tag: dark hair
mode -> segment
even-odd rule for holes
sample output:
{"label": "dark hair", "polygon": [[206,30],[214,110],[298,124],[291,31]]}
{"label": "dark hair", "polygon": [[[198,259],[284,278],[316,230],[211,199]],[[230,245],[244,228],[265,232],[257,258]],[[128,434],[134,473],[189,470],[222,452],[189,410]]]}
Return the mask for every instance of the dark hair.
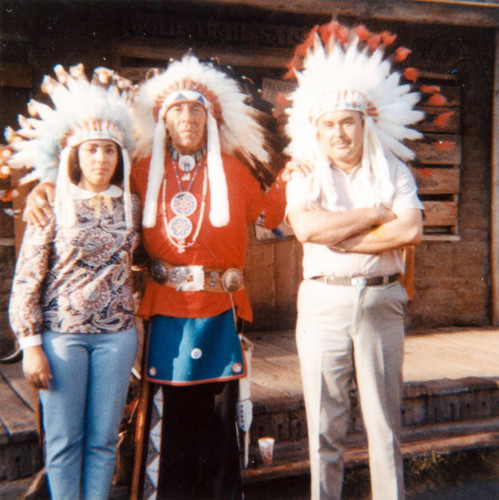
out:
{"label": "dark hair", "polygon": [[[80,145],[71,147],[68,158],[68,174],[70,179],[73,184],[78,185],[81,179],[81,169],[79,164],[78,153],[78,149],[81,144]],[[116,168],[110,183],[121,186],[123,181],[124,175],[124,170],[122,150],[120,146],[116,144],[118,153],[118,160]]]}

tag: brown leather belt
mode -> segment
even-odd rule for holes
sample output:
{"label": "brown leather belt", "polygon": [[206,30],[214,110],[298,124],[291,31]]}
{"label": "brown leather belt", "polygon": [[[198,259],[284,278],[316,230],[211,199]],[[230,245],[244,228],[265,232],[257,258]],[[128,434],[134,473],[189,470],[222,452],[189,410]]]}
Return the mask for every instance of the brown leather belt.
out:
{"label": "brown leather belt", "polygon": [[387,285],[396,281],[400,278],[400,274],[398,273],[391,275],[387,276],[371,277],[363,277],[361,276],[349,278],[344,278],[329,276],[330,275],[313,277],[312,279],[333,285],[346,286],[382,286]]}
{"label": "brown leather belt", "polygon": [[243,274],[242,270],[235,268],[228,268],[208,267],[197,265],[190,265],[184,266],[171,264],[159,259],[153,259],[149,265],[149,271],[150,275],[154,281],[160,284],[174,288],[178,291],[204,291],[228,293],[232,293],[244,289]]}

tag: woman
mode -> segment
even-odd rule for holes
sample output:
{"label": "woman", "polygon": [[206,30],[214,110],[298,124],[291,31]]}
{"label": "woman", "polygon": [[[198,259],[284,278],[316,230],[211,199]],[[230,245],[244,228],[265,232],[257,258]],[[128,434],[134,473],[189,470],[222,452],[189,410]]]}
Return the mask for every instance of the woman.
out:
{"label": "woman", "polygon": [[[10,167],[25,165],[34,166],[36,177],[46,180],[48,169],[59,155],[55,200],[55,215],[44,229],[28,225],[17,264],[10,306],[11,323],[23,352],[23,369],[28,381],[40,390],[46,445],[46,466],[50,492],[53,499],[107,499],[114,467],[119,426],[125,403],[130,373],[137,347],[132,290],[131,266],[132,254],[138,243],[139,201],[130,195],[128,186],[129,164],[127,149],[133,145],[125,81],[108,70],[96,70],[92,83],[87,81],[80,65],[67,74],[61,66],[55,69],[59,82],[47,77],[42,87],[52,98],[56,109],[32,101],[29,106],[33,116],[29,125],[21,120],[22,129],[11,135],[11,149],[15,151],[8,163]],[[50,153],[54,161],[43,164],[39,156],[50,158]]]}

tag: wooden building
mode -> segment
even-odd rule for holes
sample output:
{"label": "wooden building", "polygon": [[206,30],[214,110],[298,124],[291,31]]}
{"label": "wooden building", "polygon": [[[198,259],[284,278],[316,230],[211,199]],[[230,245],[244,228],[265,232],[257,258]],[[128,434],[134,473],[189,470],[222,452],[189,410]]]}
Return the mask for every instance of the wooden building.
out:
{"label": "wooden building", "polygon": [[[423,81],[439,84],[447,100],[444,110],[454,114],[445,129],[436,127],[430,118],[420,125],[426,139],[417,145],[418,161],[414,170],[426,209],[424,242],[414,251],[414,301],[409,306],[408,326],[413,328],[452,325],[475,326],[497,324],[499,320],[497,229],[499,215],[496,190],[499,183],[499,153],[493,131],[498,119],[497,90],[499,4],[495,1],[408,0],[386,1],[351,0],[268,1],[264,0],[158,1],[133,0],[69,1],[1,0],[0,5],[0,127],[15,123],[17,113],[24,112],[27,99],[37,94],[42,76],[50,72],[55,64],[71,65],[82,61],[87,68],[103,65],[117,69],[132,78],[140,79],[149,67],[164,67],[170,57],[178,57],[191,48],[201,57],[215,56],[252,80],[267,98],[283,86],[284,65],[305,32],[315,24],[329,20],[333,16],[348,24],[363,24],[374,30],[386,29],[397,34],[399,43],[412,49],[410,64],[422,71]],[[254,330],[290,329],[294,326],[296,293],[301,276],[301,247],[292,237],[279,240],[257,232],[252,227],[247,262],[247,282],[255,312]],[[0,310],[5,311],[13,266],[13,237],[11,221],[2,214],[0,222],[0,275],[4,278],[1,291]],[[436,112],[423,97],[421,104],[430,117]],[[0,323],[5,329],[5,312],[1,312]]]}

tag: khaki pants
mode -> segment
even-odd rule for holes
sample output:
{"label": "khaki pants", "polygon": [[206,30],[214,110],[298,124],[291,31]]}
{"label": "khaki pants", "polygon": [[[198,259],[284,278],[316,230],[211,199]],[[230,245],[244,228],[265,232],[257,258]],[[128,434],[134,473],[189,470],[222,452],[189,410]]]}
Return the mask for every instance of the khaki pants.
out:
{"label": "khaki pants", "polygon": [[364,424],[368,439],[372,494],[373,500],[399,500],[404,498],[404,491],[400,436],[403,346],[404,328],[403,321],[407,295],[399,283],[382,286],[335,286],[312,280],[304,280],[300,287],[298,301],[297,343],[304,390],[308,427],[312,482],[312,499],[341,499],[345,443],[350,411],[349,391],[354,376],[357,384]]}

